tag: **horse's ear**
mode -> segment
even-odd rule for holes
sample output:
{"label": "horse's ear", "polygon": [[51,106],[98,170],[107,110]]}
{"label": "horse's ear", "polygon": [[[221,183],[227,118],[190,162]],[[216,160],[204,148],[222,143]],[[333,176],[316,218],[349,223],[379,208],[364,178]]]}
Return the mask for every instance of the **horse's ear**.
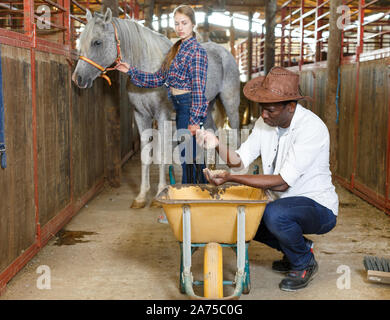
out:
{"label": "horse's ear", "polygon": [[92,14],[89,9],[86,9],[86,17],[88,23],[93,17]]}
{"label": "horse's ear", "polygon": [[112,17],[112,12],[110,8],[107,8],[105,13],[104,16],[103,20],[105,24],[111,23]]}

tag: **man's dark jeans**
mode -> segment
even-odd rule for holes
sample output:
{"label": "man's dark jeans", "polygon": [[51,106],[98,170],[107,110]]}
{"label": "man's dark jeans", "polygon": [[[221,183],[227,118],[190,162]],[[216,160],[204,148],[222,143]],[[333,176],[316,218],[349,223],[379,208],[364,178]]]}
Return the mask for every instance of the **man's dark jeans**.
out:
{"label": "man's dark jeans", "polygon": [[306,197],[286,197],[270,202],[266,207],[259,227],[255,236],[254,240],[261,242],[284,253],[291,264],[292,270],[304,270],[309,264],[313,255],[309,248],[304,241],[303,234],[323,234],[328,232],[335,227],[337,218],[332,211],[313,200]]}

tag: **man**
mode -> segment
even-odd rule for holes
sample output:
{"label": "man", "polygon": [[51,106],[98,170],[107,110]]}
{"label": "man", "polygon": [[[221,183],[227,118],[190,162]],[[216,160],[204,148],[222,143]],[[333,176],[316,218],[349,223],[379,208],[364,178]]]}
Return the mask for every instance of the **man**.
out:
{"label": "man", "polygon": [[208,131],[198,130],[197,135],[198,144],[208,147],[215,147],[221,157],[231,168],[246,168],[261,155],[263,175],[235,175],[226,171],[215,175],[206,169],[206,177],[212,184],[219,185],[226,182],[234,182],[254,187],[272,190],[275,200],[267,204],[262,220],[254,239],[280,251],[284,254],[283,259],[273,263],[272,269],[279,272],[287,272],[286,277],[279,284],[280,290],[291,291],[306,287],[318,269],[312,248],[312,241],[305,238],[302,234],[325,234],[335,227],[338,210],[338,197],[333,186],[329,166],[329,132],[322,120],[312,112],[302,107],[297,101],[304,98],[299,92],[299,76],[282,67],[274,67],[266,77],[258,77],[248,82],[244,89],[245,96],[252,101],[259,102],[261,114],[247,140],[235,151],[222,144],[215,135]]}

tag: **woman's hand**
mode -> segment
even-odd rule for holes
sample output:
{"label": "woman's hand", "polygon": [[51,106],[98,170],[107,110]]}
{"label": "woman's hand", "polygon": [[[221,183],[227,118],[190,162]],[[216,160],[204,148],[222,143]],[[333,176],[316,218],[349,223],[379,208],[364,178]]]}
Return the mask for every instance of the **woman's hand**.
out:
{"label": "woman's hand", "polygon": [[196,141],[198,145],[206,149],[212,149],[216,148],[219,144],[219,140],[218,139],[211,131],[207,130],[197,130],[196,135]]}
{"label": "woman's hand", "polygon": [[128,72],[130,67],[128,63],[120,61],[122,62],[120,62],[113,68],[124,73],[127,73]]}
{"label": "woman's hand", "polygon": [[195,132],[200,129],[200,126],[198,125],[188,125],[188,129],[191,133],[192,137],[193,136],[197,133]]}

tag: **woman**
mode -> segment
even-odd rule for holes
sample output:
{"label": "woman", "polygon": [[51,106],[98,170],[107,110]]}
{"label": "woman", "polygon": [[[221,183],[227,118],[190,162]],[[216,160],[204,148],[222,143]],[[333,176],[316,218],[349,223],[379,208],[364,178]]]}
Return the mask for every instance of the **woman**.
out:
{"label": "woman", "polygon": [[[194,29],[196,24],[194,11],[189,5],[181,5],[174,10],[175,31],[180,39],[172,46],[163,62],[161,67],[157,72],[153,73],[144,72],[123,62],[117,65],[116,69],[126,73],[131,77],[131,81],[137,86],[142,87],[153,88],[165,85],[168,89],[168,94],[172,101],[176,111],[176,125],[177,129],[189,129],[188,134],[192,134],[192,147],[187,150],[187,156],[184,148],[181,153],[182,157],[182,183],[207,183],[203,173],[204,164],[195,164],[196,146],[196,142],[195,138],[196,130],[200,128],[207,114],[208,101],[205,96],[205,91],[208,65],[207,54],[205,50],[196,39]],[[193,150],[192,156],[188,153]]]}

